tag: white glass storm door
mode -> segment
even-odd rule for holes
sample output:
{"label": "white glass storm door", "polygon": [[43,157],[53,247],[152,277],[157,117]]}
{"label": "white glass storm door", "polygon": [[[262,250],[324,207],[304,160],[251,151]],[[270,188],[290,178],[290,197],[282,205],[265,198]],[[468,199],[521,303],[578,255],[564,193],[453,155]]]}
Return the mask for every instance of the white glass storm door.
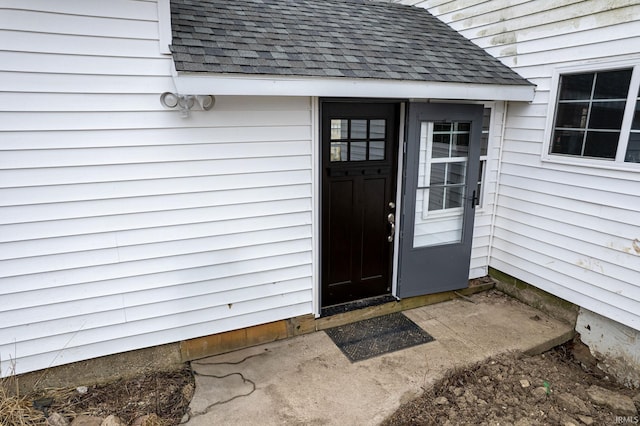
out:
{"label": "white glass storm door", "polygon": [[474,210],[477,198],[477,188],[483,108],[478,105],[436,104],[410,103],[403,192],[403,216],[400,240],[400,263],[398,293],[399,297],[408,297],[464,288],[468,281],[473,229]]}

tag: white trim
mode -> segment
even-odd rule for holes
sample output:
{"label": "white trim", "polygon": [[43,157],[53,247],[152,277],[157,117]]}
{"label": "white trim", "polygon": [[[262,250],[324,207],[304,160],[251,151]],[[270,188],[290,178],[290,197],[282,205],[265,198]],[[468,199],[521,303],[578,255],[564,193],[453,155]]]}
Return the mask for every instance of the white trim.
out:
{"label": "white trim", "polygon": [[405,134],[406,114],[407,106],[405,102],[401,102],[400,107],[399,140],[397,155],[397,173],[395,221],[396,232],[393,247],[392,275],[391,290],[391,295],[399,299],[397,295],[398,283],[398,274],[400,265],[399,261],[400,245],[400,234],[402,223],[402,204],[403,182],[403,167],[405,144]]}
{"label": "white trim", "polygon": [[172,42],[171,19],[170,4],[170,0],[157,0],[158,20],[159,51],[163,54],[171,54],[170,46]]}
{"label": "white trim", "polygon": [[492,209],[490,219],[490,226],[488,247],[487,254],[487,274],[490,267],[491,267],[491,263],[493,252],[494,237],[496,224],[496,220],[501,182],[501,170],[503,162],[503,156],[507,123],[509,105],[508,101],[504,102],[503,109],[502,125],[499,145],[499,149],[497,161],[497,171]]}
{"label": "white trim", "polygon": [[[640,84],[640,58],[621,61],[590,63],[558,68],[554,69],[551,81],[548,109],[545,126],[541,158],[543,163],[559,164],[603,169],[638,170],[638,164],[625,162],[624,161],[635,104],[636,95]],[[597,72],[625,68],[634,68],[629,89],[617,152],[615,159],[599,159],[550,153],[550,148],[558,97],[559,84],[561,75],[585,72]]]}
{"label": "white trim", "polygon": [[615,160],[616,163],[623,163],[625,159],[633,120],[635,112],[636,99],[638,99],[640,82],[640,66],[634,66],[627,97],[623,119],[621,126],[621,135]]}
{"label": "white trim", "polygon": [[311,141],[312,151],[311,155],[312,195],[312,264],[312,305],[313,313],[316,318],[320,317],[321,311],[321,282],[320,277],[321,251],[320,242],[321,198],[321,179],[320,174],[322,157],[321,152],[321,142],[319,134],[319,122],[320,118],[319,113],[319,99],[315,97],[310,98],[311,106]]}
{"label": "white trim", "polygon": [[204,93],[218,95],[293,96],[346,97],[387,98],[434,98],[456,100],[494,100],[533,101],[535,89],[533,85],[503,85],[407,81],[364,79],[300,77],[231,75],[200,75],[179,73],[173,77],[179,94],[200,94]]}

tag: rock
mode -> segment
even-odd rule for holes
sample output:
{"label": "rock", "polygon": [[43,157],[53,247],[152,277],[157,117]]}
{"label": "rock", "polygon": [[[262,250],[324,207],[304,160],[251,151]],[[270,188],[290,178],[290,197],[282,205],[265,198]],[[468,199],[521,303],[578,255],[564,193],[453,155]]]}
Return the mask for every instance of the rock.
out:
{"label": "rock", "polygon": [[541,400],[547,397],[547,389],[544,387],[536,387],[531,392],[532,394],[537,400]]}
{"label": "rock", "polygon": [[456,387],[455,389],[454,387],[453,394],[457,397],[459,397],[463,395],[464,391],[464,389],[460,387]]}
{"label": "rock", "polygon": [[467,389],[464,393],[464,397],[469,404],[472,404],[476,402],[478,398],[472,391],[468,390]]}
{"label": "rock", "polygon": [[600,387],[596,385],[592,385],[587,389],[587,393],[590,399],[596,404],[609,407],[616,416],[635,416],[638,412],[632,399],[626,396]]}
{"label": "rock", "polygon": [[94,416],[86,415],[80,415],[75,418],[71,424],[71,426],[101,426],[103,418]]}
{"label": "rock", "polygon": [[589,347],[578,339],[576,339],[573,344],[572,351],[572,355],[577,362],[581,365],[584,370],[588,371],[601,375],[602,371],[597,366],[598,362],[596,358],[591,354]]}
{"label": "rock", "polygon": [[523,379],[519,381],[521,382],[520,383],[522,387],[522,388],[526,388],[530,387],[530,382],[528,380],[524,379]]}
{"label": "rock", "polygon": [[86,394],[88,391],[88,387],[86,386],[80,386],[76,388],[77,392],[81,394]]}
{"label": "rock", "polygon": [[578,397],[570,394],[557,394],[556,397],[560,406],[565,409],[569,412],[573,414],[579,414],[586,415],[591,413],[586,403]]}
{"label": "rock", "polygon": [[162,420],[155,414],[149,414],[151,415],[146,415],[136,418],[131,425],[132,426],[162,426],[163,424]]}
{"label": "rock", "polygon": [[46,422],[46,425],[51,426],[69,426],[69,422],[65,417],[60,414],[56,412],[54,412],[49,415]]}
{"label": "rock", "polygon": [[439,397],[435,399],[434,402],[437,405],[448,405],[449,403],[448,399],[445,397]]}
{"label": "rock", "polygon": [[563,426],[578,426],[577,424],[572,421],[567,421],[563,423]]}
{"label": "rock", "polygon": [[114,415],[110,415],[104,419],[101,424],[101,426],[126,426],[126,424],[118,417]]}
{"label": "rock", "polygon": [[583,415],[577,415],[578,419],[584,424],[588,426],[592,425],[594,423],[594,419],[592,417]]}

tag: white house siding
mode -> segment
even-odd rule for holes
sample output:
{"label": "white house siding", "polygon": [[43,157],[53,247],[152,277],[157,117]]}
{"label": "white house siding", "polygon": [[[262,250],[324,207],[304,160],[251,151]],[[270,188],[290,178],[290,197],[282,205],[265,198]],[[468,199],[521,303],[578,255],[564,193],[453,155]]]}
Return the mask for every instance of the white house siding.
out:
{"label": "white house siding", "polygon": [[640,5],[637,0],[610,0],[508,1],[504,0],[484,1],[479,0],[431,1],[403,1],[424,7],[537,85],[536,97],[532,104],[510,104],[503,150],[498,201],[490,265],[599,314],[640,331],[640,168],[628,170],[565,165],[541,161],[546,121],[553,73],[558,67],[640,58]]}
{"label": "white house siding", "polygon": [[173,88],[170,57],[159,54],[156,2],[150,1],[93,1],[0,0],[0,369],[3,376],[104,355],[250,326],[312,312],[312,108],[310,98],[218,97],[213,111],[193,111],[188,119],[161,107],[158,95]]}
{"label": "white house siding", "polygon": [[500,140],[503,132],[504,116],[504,102],[499,102],[485,103],[485,108],[490,108],[491,112],[486,161],[481,194],[481,204],[476,209],[474,223],[470,270],[470,279],[481,277],[487,275],[488,269],[489,250],[491,229],[491,220],[495,201],[497,177],[499,168],[498,163],[501,147]]}

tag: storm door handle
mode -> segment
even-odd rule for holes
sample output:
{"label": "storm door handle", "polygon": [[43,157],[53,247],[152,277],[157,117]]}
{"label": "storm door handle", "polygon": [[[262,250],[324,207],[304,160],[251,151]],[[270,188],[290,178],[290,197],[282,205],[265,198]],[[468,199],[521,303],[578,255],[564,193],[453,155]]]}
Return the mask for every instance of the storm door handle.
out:
{"label": "storm door handle", "polygon": [[472,209],[475,209],[476,205],[477,205],[479,200],[478,197],[476,190],[474,190],[472,194],[471,201],[472,205]]}

